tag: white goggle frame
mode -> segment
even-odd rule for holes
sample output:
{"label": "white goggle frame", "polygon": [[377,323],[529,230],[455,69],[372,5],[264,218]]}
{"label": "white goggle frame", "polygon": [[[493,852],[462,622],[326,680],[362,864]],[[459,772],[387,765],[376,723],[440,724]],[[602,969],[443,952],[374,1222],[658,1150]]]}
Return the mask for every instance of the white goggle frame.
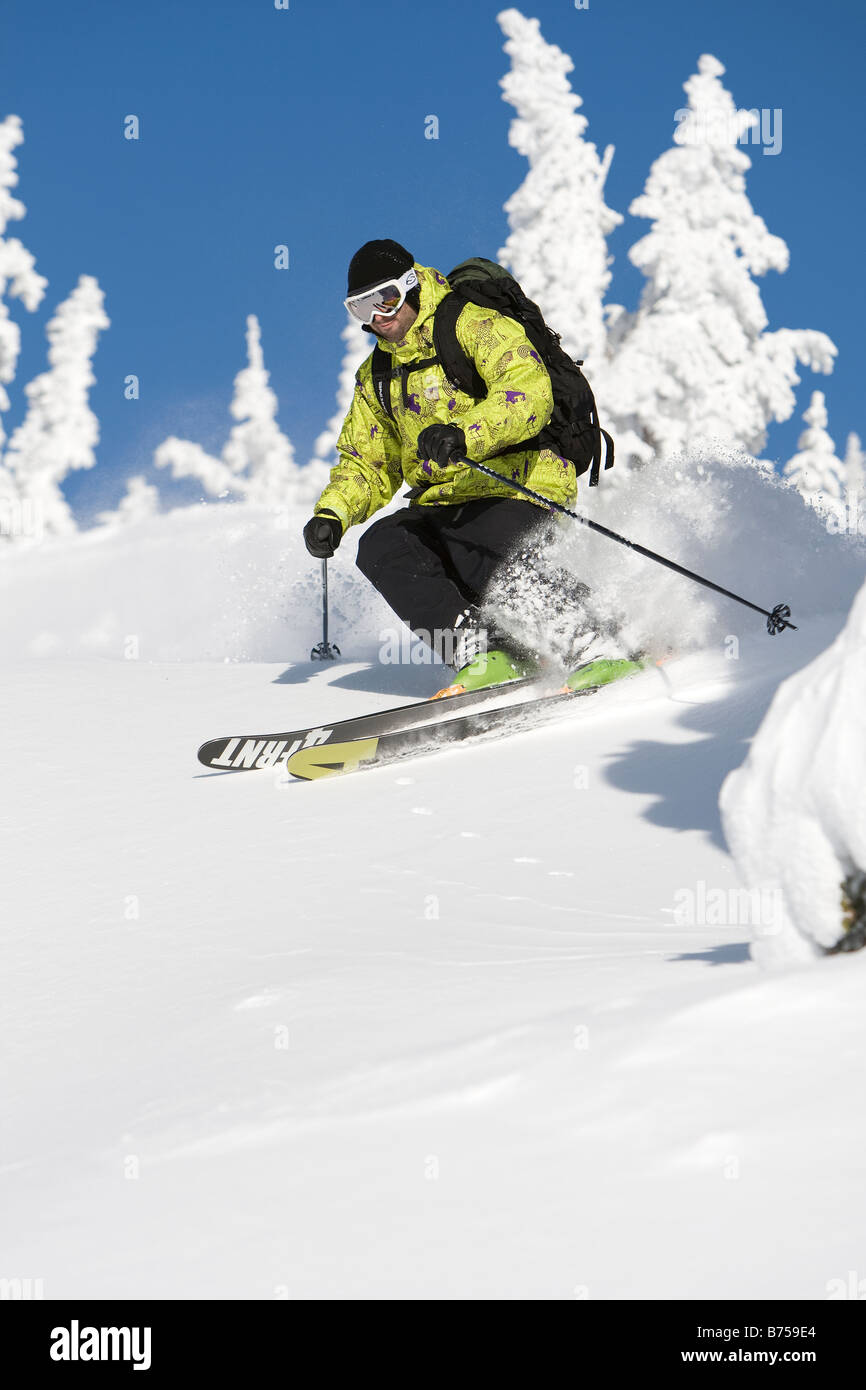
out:
{"label": "white goggle frame", "polygon": [[349,313],[361,323],[367,325],[371,324],[374,316],[393,317],[399,310],[405,301],[407,292],[419,284],[417,273],[411,266],[402,276],[393,278],[345,299],[344,304]]}

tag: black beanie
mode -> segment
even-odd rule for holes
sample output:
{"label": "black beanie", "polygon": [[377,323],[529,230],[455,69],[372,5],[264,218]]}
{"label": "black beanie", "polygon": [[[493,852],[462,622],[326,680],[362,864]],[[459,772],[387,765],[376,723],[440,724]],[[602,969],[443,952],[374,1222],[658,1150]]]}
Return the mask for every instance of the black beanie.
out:
{"label": "black beanie", "polygon": [[392,239],[369,240],[355,253],[349,265],[347,295],[349,296],[381,283],[392,277],[397,278],[413,266],[414,258],[407,249]]}

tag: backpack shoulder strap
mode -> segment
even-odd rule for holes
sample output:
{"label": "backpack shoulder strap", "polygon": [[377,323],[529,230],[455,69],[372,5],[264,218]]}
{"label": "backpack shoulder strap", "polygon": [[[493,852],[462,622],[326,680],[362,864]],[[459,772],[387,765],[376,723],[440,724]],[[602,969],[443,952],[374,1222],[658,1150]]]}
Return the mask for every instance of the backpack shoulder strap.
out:
{"label": "backpack shoulder strap", "polygon": [[[436,365],[439,359],[435,357],[399,364],[395,367],[391,356],[377,344],[370,356],[372,385],[379,405],[393,422],[395,417],[391,399],[391,381],[397,379],[401,382],[402,401],[405,409],[409,409],[408,377],[414,372]],[[356,380],[360,382],[360,368],[356,375]]]}
{"label": "backpack shoulder strap", "polygon": [[[390,357],[377,342],[370,356],[372,385],[377,401],[388,416],[393,420],[394,416],[390,398],[390,384],[392,377],[392,362]],[[356,377],[360,381],[360,370]]]}
{"label": "backpack shoulder strap", "polygon": [[589,486],[593,487],[598,486],[601,468],[602,450],[602,439],[604,442],[604,470],[614,467],[615,455],[615,447],[613,438],[608,431],[598,425],[595,411],[593,411],[593,421],[596,434],[596,438],[590,470]]}
{"label": "backpack shoulder strap", "polygon": [[[410,372],[436,364],[441,365],[447,379],[457,388],[479,400],[487,396],[487,387],[470,356],[465,352],[458,339],[456,327],[459,316],[468,301],[459,294],[452,291],[441,301],[434,314],[432,331],[435,357],[394,367],[392,357],[377,343],[370,356],[372,386],[379,405],[392,421],[395,417],[391,401],[391,380],[401,378],[404,406],[407,402],[407,383]],[[355,378],[360,381],[360,368]]]}
{"label": "backpack shoulder strap", "polygon": [[440,303],[435,311],[433,323],[433,342],[436,358],[442,367],[446,378],[456,387],[479,400],[487,396],[487,387],[472,359],[464,350],[458,339],[456,325],[459,317],[468,300],[453,290]]}

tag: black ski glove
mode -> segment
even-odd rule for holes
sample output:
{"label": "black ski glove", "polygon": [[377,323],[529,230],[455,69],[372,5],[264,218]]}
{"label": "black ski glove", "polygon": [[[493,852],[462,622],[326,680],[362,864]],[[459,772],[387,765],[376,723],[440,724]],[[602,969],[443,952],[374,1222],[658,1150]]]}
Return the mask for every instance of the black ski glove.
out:
{"label": "black ski glove", "polygon": [[466,442],[463,430],[452,424],[433,424],[425,428],[417,438],[417,451],[420,458],[432,460],[440,467],[444,467],[456,456],[465,454]]}
{"label": "black ski glove", "polygon": [[325,511],[312,517],[304,527],[303,534],[308,552],[317,559],[326,559],[332,557],[342,538],[342,523],[332,512]]}

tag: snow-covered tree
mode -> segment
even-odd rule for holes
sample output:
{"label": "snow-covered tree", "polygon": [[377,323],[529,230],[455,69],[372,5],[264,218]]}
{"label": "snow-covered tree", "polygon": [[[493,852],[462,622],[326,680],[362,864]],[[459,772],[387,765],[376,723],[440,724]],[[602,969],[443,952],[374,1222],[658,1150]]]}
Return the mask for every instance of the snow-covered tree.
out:
{"label": "snow-covered tree", "polygon": [[330,469],[337,463],[336,444],[353,396],[357,369],[373,349],[374,341],[357,320],[350,316],[340,335],[345,346],[338,380],[337,409],[315,441],[313,456],[308,465],[308,480],[311,489],[317,496],[328,482]]}
{"label": "snow-covered tree", "polygon": [[828,419],[824,394],[819,390],[812,393],[810,405],[802,415],[808,427],[798,438],[798,451],[784,466],[783,473],[813,506],[840,504],[844,498],[845,467],[836,455],[834,442],[827,430]]}
{"label": "snow-covered tree", "polygon": [[17,238],[5,238],[7,223],[24,218],[27,208],[9,191],[18,184],[17,161],[12,152],[23,140],[22,124],[19,117],[13,115],[0,122],[0,447],[6,438],[2,423],[2,412],[9,410],[10,402],[4,386],[14,379],[20,348],[20,331],[16,323],[10,319],[7,306],[3,301],[6,296],[18,298],[30,312],[37,308],[43,297],[48,281],[36,272],[34,258]]}
{"label": "snow-covered tree", "polygon": [[685,84],[689,107],[678,114],[674,146],[653,163],[644,193],[631,204],[631,214],[651,220],[651,230],[630,249],[630,260],[648,277],[638,310],[617,325],[611,374],[605,385],[605,399],[620,429],[629,428],[658,456],[720,444],[755,456],[765,447],[768,422],[788,419],[794,410],[798,362],[823,373],[831,372],[836,349],[825,333],[809,330],[767,330],[767,317],[753,276],[787,269],[788,249],[751,208],[744,181],[750,160],[737,143],[756,121],[756,114],[738,110],[721,80],[725,67],[711,55],[701,56],[697,72]]}
{"label": "snow-covered tree", "polygon": [[853,495],[864,501],[864,478],[866,478],[866,457],[862,448],[860,437],[852,431],[848,436],[844,461],[846,492],[849,498]]}
{"label": "snow-covered tree", "polygon": [[0,541],[23,539],[42,539],[42,531],[40,514],[38,509],[21,497],[12,474],[0,462]]}
{"label": "snow-covered tree", "polygon": [[72,514],[59,486],[70,470],[89,468],[96,462],[94,450],[99,438],[99,423],[89,406],[89,391],[95,380],[91,364],[100,331],[110,326],[105,310],[103,293],[95,277],[83,275],[69,297],[59,306],[47,326],[49,370],[36,377],[24,387],[28,405],[24,420],[13,433],[1,462],[22,499],[37,507],[44,532],[61,534],[76,530]]}
{"label": "snow-covered tree", "polygon": [[125,493],[115,511],[105,511],[98,514],[97,521],[103,525],[110,526],[134,523],[151,517],[159,511],[159,490],[141,475],[135,475],[128,479]]}
{"label": "snow-covered tree", "polygon": [[571,356],[585,359],[590,377],[604,355],[605,339],[603,299],[611,278],[606,238],[623,218],[604,204],[604,185],[614,150],[610,145],[600,159],[595,145],[584,139],[588,119],[577,111],[583,100],[572,90],[568,77],[574,66],[569,56],[542,37],[539,21],[511,8],[498,14],[498,22],[507,39],[504,48],[511,60],[511,71],[500,81],[504,99],[518,111],[509,131],[509,143],[529,161],[529,173],[505,205],[511,233],[497,256],[514,274],[529,297],[539,305],[547,321],[561,335],[563,346]]}
{"label": "snow-covered tree", "polygon": [[238,422],[233,428],[219,458],[212,457],[199,444],[171,436],[157,448],[153,460],[158,467],[170,467],[174,477],[196,477],[211,495],[219,497],[230,493],[262,505],[283,506],[297,485],[298,470],[290,442],[280,429],[276,419],[278,400],[269,383],[269,374],[265,368],[258,319],[249,314],[246,329],[248,364],[235,378],[230,412]]}
{"label": "snow-covered tree", "polygon": [[844,463],[845,485],[845,513],[846,529],[855,534],[866,536],[866,469],[866,460],[859,436],[853,432],[848,434]]}
{"label": "snow-covered tree", "polygon": [[235,490],[241,496],[243,489],[223,461],[209,454],[196,442],[169,436],[155,451],[153,461],[156,467],[170,467],[173,478],[194,478],[199,481],[206,492],[215,497],[225,497]]}
{"label": "snow-covered tree", "polygon": [[235,378],[233,398],[230,409],[233,418],[239,422],[232,429],[222,456],[234,476],[244,475],[246,496],[250,501],[268,504],[281,502],[292,481],[295,469],[292,445],[277,424],[278,399],[269,385],[269,375],[264,365],[259,323],[255,315],[248,315],[246,333],[248,364]]}

